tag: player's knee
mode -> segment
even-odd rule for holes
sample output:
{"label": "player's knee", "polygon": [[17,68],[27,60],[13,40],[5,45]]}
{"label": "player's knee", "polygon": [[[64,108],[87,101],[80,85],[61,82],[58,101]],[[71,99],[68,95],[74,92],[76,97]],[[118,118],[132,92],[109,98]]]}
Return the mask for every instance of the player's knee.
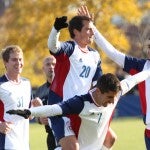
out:
{"label": "player's knee", "polygon": [[68,146],[67,144],[67,150],[79,150],[79,144],[77,143],[72,142],[72,144],[71,142]]}
{"label": "player's knee", "polygon": [[79,150],[79,144],[77,143],[71,143],[73,142],[66,144],[65,145],[61,145],[63,150]]}
{"label": "player's knee", "polygon": [[67,136],[69,137],[65,137],[60,140],[60,142],[59,142],[63,150],[79,150],[79,144],[75,136]]}
{"label": "player's knee", "polygon": [[114,144],[117,138],[116,136],[114,137],[113,135],[112,137],[106,138],[104,142],[104,145],[109,148],[111,148]]}
{"label": "player's knee", "polygon": [[114,144],[117,139],[117,135],[115,134],[113,134],[110,139],[110,144],[113,145],[114,145]]}
{"label": "player's knee", "polygon": [[115,133],[112,129],[108,129],[110,130],[108,131],[106,137],[105,138],[104,145],[109,148],[111,148],[114,144],[117,139],[117,135]]}
{"label": "player's knee", "polygon": [[110,134],[112,135],[109,137],[111,137],[110,140],[110,145],[111,143],[112,147],[117,139],[117,136],[114,132]]}

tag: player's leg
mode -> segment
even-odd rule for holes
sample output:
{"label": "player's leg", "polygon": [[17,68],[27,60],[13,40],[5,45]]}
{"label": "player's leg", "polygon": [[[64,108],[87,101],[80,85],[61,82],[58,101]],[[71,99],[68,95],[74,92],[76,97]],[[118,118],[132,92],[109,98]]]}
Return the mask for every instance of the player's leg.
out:
{"label": "player's leg", "polygon": [[48,150],[54,150],[56,147],[55,139],[53,134],[52,131],[49,131],[47,135],[47,144]]}
{"label": "player's leg", "polygon": [[145,129],[145,141],[146,149],[149,150],[150,150],[150,130],[149,129]]}
{"label": "player's leg", "polygon": [[71,127],[70,120],[69,118],[65,117],[53,117],[52,119],[51,117],[51,122],[52,128],[53,130],[57,141],[61,146],[63,150],[79,150],[79,144],[77,140],[74,132]]}
{"label": "player's leg", "polygon": [[113,130],[109,127],[108,132],[107,130],[107,134],[105,138],[104,145],[103,143],[104,147],[103,145],[104,149],[108,148],[106,149],[111,149],[115,142],[117,138],[117,136]]}
{"label": "player's leg", "polygon": [[[59,146],[60,146],[62,147],[63,150],[79,150],[79,145],[76,138],[74,131],[73,129],[72,131],[72,124],[70,123],[70,119],[67,117],[55,116],[57,117],[51,117],[49,123],[52,128],[53,132],[54,132],[55,138],[57,142],[58,143],[57,145],[58,147],[57,149],[61,149]],[[57,94],[50,90],[49,95],[49,97],[48,104],[51,105],[62,101],[62,98],[57,95]]]}
{"label": "player's leg", "polygon": [[79,150],[79,144],[77,140],[75,135],[71,135],[73,136],[68,136],[64,137],[61,139],[60,139],[59,143],[61,146],[63,150]]}

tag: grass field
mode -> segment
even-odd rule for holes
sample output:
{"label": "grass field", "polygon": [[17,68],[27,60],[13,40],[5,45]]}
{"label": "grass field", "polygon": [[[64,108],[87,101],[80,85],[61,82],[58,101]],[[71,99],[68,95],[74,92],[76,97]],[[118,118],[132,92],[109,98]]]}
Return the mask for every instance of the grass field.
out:
{"label": "grass field", "polygon": [[117,135],[117,140],[114,146],[113,150],[145,150],[144,135],[144,131],[145,127],[143,123],[142,118],[127,118],[125,119],[115,119],[111,124],[112,129],[114,130]]}
{"label": "grass field", "polygon": [[[113,149],[114,150],[145,150],[144,139],[144,135],[143,137],[144,131],[144,125],[141,118],[124,118],[120,119],[120,118],[118,119],[114,119],[111,124],[111,128],[114,130],[118,137]],[[30,126],[30,146],[31,150],[47,150],[46,147],[46,135],[45,131],[44,126],[35,123],[31,123]]]}

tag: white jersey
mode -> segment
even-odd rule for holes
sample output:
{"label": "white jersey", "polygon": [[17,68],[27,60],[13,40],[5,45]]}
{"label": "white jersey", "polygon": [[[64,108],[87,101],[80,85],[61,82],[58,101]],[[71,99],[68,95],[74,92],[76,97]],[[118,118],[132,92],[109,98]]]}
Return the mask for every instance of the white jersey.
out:
{"label": "white jersey", "polygon": [[15,115],[10,115],[5,112],[11,109],[29,108],[31,97],[31,86],[29,80],[22,78],[21,79],[20,83],[15,83],[11,81],[8,80],[5,75],[0,78],[0,122],[5,122],[3,121],[11,122],[13,123],[11,131],[5,135],[5,134],[0,133],[0,149],[4,149],[11,150],[11,149],[16,150],[29,150],[29,120],[19,116]]}
{"label": "white jersey", "polygon": [[[62,42],[58,41],[58,35],[57,30],[53,28],[50,34],[48,41],[48,46],[50,50],[51,54],[53,54],[56,59],[55,72],[55,76],[50,87],[49,97],[48,104],[55,104],[59,102],[64,101],[76,95],[86,94],[89,90],[91,87],[92,83],[96,82],[98,78],[99,77],[100,77],[102,73],[101,66],[101,62],[99,52],[89,47],[87,47],[87,51],[83,51],[75,41],[70,41]],[[55,138],[59,141],[62,137],[76,134],[78,132],[78,128],[80,124],[80,120],[77,115],[73,117],[71,116],[67,116],[68,118],[64,117],[60,117],[56,119],[51,118],[51,124],[52,128],[55,133]],[[64,127],[68,127],[68,130],[64,129]],[[68,122],[70,122],[71,119],[71,128],[70,125]],[[65,131],[69,131],[69,129],[73,129],[69,132]]]}
{"label": "white jersey", "polygon": [[108,104],[107,107],[98,107],[95,103],[94,99],[92,97],[92,92],[96,89],[93,89],[87,94],[79,96],[76,96],[72,98],[57,105],[57,104],[50,106],[39,107],[30,109],[32,115],[37,117],[40,116],[49,116],[62,115],[75,114],[79,114],[79,115],[81,119],[81,124],[79,130],[78,139],[80,147],[80,150],[100,150],[102,147],[106,136],[110,121],[111,116],[114,109],[121,95],[123,95],[126,93],[137,84],[150,77],[150,71],[144,71],[142,72],[137,74],[121,81],[121,86],[122,90],[119,92],[115,98],[114,104]]}
{"label": "white jersey", "polygon": [[[96,28],[93,24],[91,24],[93,29],[94,35],[94,39],[96,43],[108,56],[111,59],[115,62],[121,67],[123,68],[123,70],[132,75],[133,75],[144,70],[150,70],[150,59],[140,59],[126,55],[116,49],[108,42]],[[150,79],[148,79],[144,81],[143,82],[138,84],[139,93],[141,105],[142,110],[143,118],[144,123],[148,126],[145,127],[150,130],[150,91]]]}
{"label": "white jersey", "polygon": [[100,58],[97,51],[93,50],[92,49],[87,52],[89,53],[83,53],[79,48],[77,44],[75,42],[75,46],[72,55],[68,58],[69,60],[69,64],[68,64],[70,67],[65,80],[63,87],[63,99],[65,100],[76,95],[86,94],[90,88],[93,81],[93,78],[97,70],[96,69],[100,67],[99,64]]}
{"label": "white jersey", "polygon": [[[63,100],[65,100],[72,97],[76,95],[86,94],[90,88],[93,81],[97,81],[97,77],[101,76],[102,72],[100,64],[101,62],[99,53],[95,50],[89,47],[86,48],[88,48],[87,52],[84,52],[80,49],[78,44],[74,41],[73,41],[60,42],[53,37],[57,37],[57,32],[58,31],[53,28],[50,35],[48,42],[49,48],[50,49],[52,54],[55,56],[56,60],[55,72],[55,76],[51,86],[51,90],[61,97],[63,97]],[[53,39],[55,41],[50,41]]]}
{"label": "white jersey", "polygon": [[108,130],[109,124],[110,119],[115,106],[114,104],[110,104],[106,107],[98,107],[93,103],[85,102],[84,107],[84,108],[80,114],[81,120],[82,118],[81,125],[79,131],[78,139],[80,147],[80,150],[88,150],[92,149],[95,150],[99,150],[102,148],[104,140]]}

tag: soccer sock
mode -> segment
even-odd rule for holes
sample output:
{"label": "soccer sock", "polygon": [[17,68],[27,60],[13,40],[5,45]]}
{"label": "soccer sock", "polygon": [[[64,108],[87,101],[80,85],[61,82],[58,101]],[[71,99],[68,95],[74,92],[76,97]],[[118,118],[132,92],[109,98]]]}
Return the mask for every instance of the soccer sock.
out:
{"label": "soccer sock", "polygon": [[101,149],[102,150],[111,150],[111,148],[107,148],[104,144]]}

